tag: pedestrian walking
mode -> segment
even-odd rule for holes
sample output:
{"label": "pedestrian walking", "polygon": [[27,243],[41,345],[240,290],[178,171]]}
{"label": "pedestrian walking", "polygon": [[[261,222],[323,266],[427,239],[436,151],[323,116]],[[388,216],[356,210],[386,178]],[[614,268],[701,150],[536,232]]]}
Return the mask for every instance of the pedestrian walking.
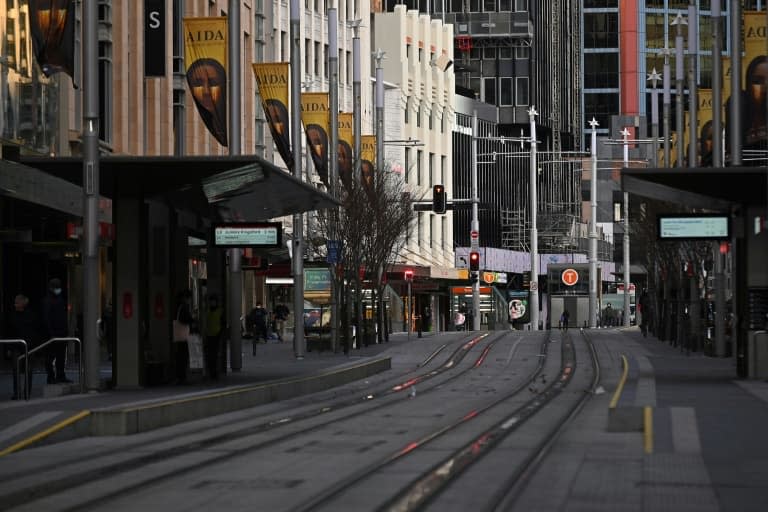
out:
{"label": "pedestrian walking", "polygon": [[285,323],[290,313],[288,308],[283,303],[279,303],[275,308],[274,312],[275,318],[276,329],[276,333],[280,342],[284,342],[284,338]]}
{"label": "pedestrian walking", "polygon": [[[14,300],[14,308],[6,321],[3,337],[7,339],[23,339],[27,344],[27,349],[30,350],[36,346],[40,340],[39,322],[36,316],[29,307],[29,298],[22,294],[18,294]],[[21,361],[19,366],[19,357],[24,355],[23,346],[19,345],[5,345],[5,354],[12,367],[13,381],[13,392],[11,399],[16,400],[22,397],[18,388],[19,378],[19,370],[24,371],[26,361]],[[26,389],[30,391],[32,382],[32,369],[30,360],[29,365],[29,371],[26,375]]]}
{"label": "pedestrian walking", "polygon": [[186,384],[187,378],[187,369],[189,362],[189,352],[188,339],[191,332],[194,319],[191,310],[191,303],[192,295],[190,290],[185,290],[179,293],[178,299],[178,303],[173,325],[173,336],[172,351],[174,355],[176,383],[181,385]]}
{"label": "pedestrian walking", "polygon": [[[43,322],[47,339],[67,337],[68,333],[67,302],[63,295],[62,282],[59,278],[54,278],[49,281],[48,291],[43,301]],[[71,383],[72,381],[67,378],[65,372],[65,365],[67,346],[67,341],[57,341],[48,346],[46,352],[47,384],[62,383]]]}
{"label": "pedestrian walking", "polygon": [[261,337],[265,343],[268,341],[267,322],[267,311],[259,301],[249,314],[250,322],[253,326],[253,340],[252,338],[253,347],[252,351],[254,356],[256,355],[256,344]]}
{"label": "pedestrian walking", "polygon": [[567,331],[568,330],[570,314],[568,310],[566,309],[562,312],[561,319],[561,323],[562,329]]}

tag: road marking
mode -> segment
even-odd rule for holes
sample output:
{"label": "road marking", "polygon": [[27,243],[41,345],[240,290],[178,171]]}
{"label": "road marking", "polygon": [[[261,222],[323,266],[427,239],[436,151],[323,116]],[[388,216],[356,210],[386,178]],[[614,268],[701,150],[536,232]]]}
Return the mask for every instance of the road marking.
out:
{"label": "road marking", "polygon": [[644,451],[647,455],[653,453],[653,448],[654,444],[653,439],[653,408],[650,406],[644,406]]}
{"label": "road marking", "polygon": [[0,451],[0,457],[1,457],[22,449],[60,430],[88,416],[91,412],[88,410],[84,410],[46,429]]}
{"label": "road marking", "polygon": [[12,426],[0,431],[0,442],[3,442],[29,430],[30,430],[58,415],[61,414],[61,411],[45,411],[37,414],[21,421]]}
{"label": "road marking", "polygon": [[612,399],[609,405],[609,409],[615,409],[617,405],[624,387],[628,374],[628,361],[625,355],[621,355],[623,370],[622,375],[620,379]]}

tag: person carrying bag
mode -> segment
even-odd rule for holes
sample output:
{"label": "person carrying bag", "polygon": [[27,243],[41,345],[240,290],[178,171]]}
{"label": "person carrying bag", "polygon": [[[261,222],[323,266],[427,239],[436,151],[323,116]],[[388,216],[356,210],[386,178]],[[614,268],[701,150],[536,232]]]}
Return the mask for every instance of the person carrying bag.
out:
{"label": "person carrying bag", "polygon": [[187,380],[187,368],[189,361],[189,353],[188,340],[190,335],[193,318],[191,311],[191,300],[192,296],[190,290],[184,290],[179,295],[179,304],[177,308],[176,316],[173,322],[173,347],[175,366],[176,384],[185,384]]}

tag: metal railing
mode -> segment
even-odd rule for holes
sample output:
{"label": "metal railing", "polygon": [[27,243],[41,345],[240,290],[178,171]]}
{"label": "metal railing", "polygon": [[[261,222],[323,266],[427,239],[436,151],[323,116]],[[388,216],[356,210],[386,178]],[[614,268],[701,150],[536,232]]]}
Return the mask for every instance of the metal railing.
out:
{"label": "metal railing", "polygon": [[24,393],[24,399],[29,400],[30,389],[27,383],[29,378],[29,371],[28,354],[29,354],[27,342],[22,339],[0,339],[0,344],[19,344],[23,345],[24,351],[24,356],[21,356],[12,364],[16,364],[16,385],[17,395],[20,389],[20,380],[19,362],[22,357],[25,357],[25,370]]}
{"label": "metal railing", "polygon": [[[28,356],[29,356],[55,342],[66,342],[73,341],[77,343],[78,349],[78,381],[80,389],[80,393],[84,392],[83,366],[82,363],[82,343],[80,339],[75,337],[56,337],[48,340],[42,344],[28,351],[24,356],[20,356],[17,360],[17,362],[26,356],[27,360],[27,369],[28,367]],[[25,390],[26,388],[26,382],[25,384]]]}

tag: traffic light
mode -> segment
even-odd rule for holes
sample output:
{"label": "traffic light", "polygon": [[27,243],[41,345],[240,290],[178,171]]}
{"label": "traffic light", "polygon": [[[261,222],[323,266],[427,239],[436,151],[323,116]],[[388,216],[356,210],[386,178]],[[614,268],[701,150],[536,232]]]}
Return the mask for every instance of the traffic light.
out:
{"label": "traffic light", "polygon": [[407,281],[412,281],[413,279],[413,270],[405,270],[404,273],[404,279]]}
{"label": "traffic light", "polygon": [[479,271],[479,254],[480,253],[472,251],[474,252],[470,252],[469,259],[470,271]]}
{"label": "traffic light", "polygon": [[446,211],[446,194],[445,189],[443,185],[433,185],[433,212],[439,214],[444,214]]}

